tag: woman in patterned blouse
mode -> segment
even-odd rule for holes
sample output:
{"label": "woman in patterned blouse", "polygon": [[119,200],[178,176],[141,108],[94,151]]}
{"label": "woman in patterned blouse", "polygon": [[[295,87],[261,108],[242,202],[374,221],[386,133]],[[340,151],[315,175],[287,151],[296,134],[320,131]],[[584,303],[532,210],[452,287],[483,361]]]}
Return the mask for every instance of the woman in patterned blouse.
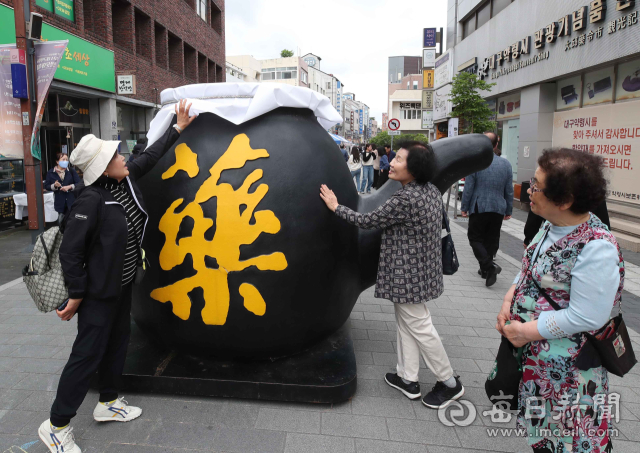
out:
{"label": "woman in patterned blouse", "polygon": [[399,390],[411,400],[421,396],[418,378],[420,354],[437,379],[435,386],[422,400],[425,406],[436,409],[446,406],[464,394],[464,388],[452,368],[439,336],[432,322],[426,302],[440,296],[443,291],[443,274],[441,248],[442,215],[443,207],[441,192],[430,182],[434,166],[434,155],[430,145],[418,142],[408,142],[403,144],[390,165],[389,178],[400,182],[403,186],[383,205],[369,213],[358,213],[338,203],[336,196],[326,185],[322,185],[320,195],[330,210],[350,224],[367,229],[384,229],[382,237],[379,264],[374,296],[393,301],[398,329],[398,356],[397,373],[389,373],[384,377],[387,384]]}

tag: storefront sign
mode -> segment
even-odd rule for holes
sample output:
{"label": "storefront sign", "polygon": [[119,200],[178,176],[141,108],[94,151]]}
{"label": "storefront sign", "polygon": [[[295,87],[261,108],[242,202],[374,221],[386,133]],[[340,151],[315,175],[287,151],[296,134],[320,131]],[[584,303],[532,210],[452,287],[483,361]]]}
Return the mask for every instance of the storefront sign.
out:
{"label": "storefront sign", "polygon": [[450,99],[451,85],[449,84],[442,87],[435,91],[434,102],[434,113],[433,115],[434,121],[440,120],[449,117],[451,113],[452,109],[452,103]]}
{"label": "storefront sign", "polygon": [[122,95],[132,95],[136,94],[136,80],[135,75],[117,75],[117,94]]}
{"label": "storefront sign", "polygon": [[427,89],[434,88],[434,70],[424,70],[423,73],[423,88]]}
{"label": "storefront sign", "polygon": [[452,50],[449,50],[435,61],[435,87],[438,88],[448,83],[451,83],[453,76],[453,57]]}
{"label": "storefront sign", "polygon": [[426,28],[424,29],[423,38],[423,47],[436,47],[437,37],[436,28]]}
{"label": "storefront sign", "polygon": [[[625,30],[638,24],[638,12],[634,10],[636,1],[617,1],[615,10],[622,13],[622,15],[610,21],[606,27],[599,26],[586,33],[587,24],[595,24],[604,23],[606,17],[607,5],[606,0],[596,0],[590,2],[588,6],[583,6],[535,32],[533,36],[527,36],[485,59],[478,69],[478,76],[482,79],[489,76],[494,79],[535,63],[549,58],[550,50],[544,50],[546,44],[554,44],[558,38],[566,37],[565,46],[565,52],[577,47],[587,45],[595,39],[600,39],[604,36]],[[527,58],[534,50],[538,50],[537,54]],[[510,61],[516,64],[509,65]],[[519,60],[524,55],[525,59]],[[576,33],[572,39],[572,33]]]}
{"label": "storefront sign", "polygon": [[434,124],[433,119],[433,111],[429,110],[423,110],[422,113],[422,129],[432,129]]}
{"label": "storefront sign", "polygon": [[66,19],[71,21],[75,21],[74,6],[74,0],[36,0],[36,5],[48,11]]}
{"label": "storefront sign", "polygon": [[[51,41],[68,40],[69,44],[55,74],[56,79],[115,93],[116,87],[114,57],[113,52],[89,42],[76,36],[63,31],[45,23],[42,28],[43,41]],[[0,21],[3,25],[0,29],[0,44],[15,43],[15,36],[14,15],[12,9],[0,4]]]}
{"label": "storefront sign", "polygon": [[420,102],[401,102],[400,105],[400,109],[402,110],[421,109],[422,107]]}
{"label": "storefront sign", "polygon": [[609,197],[617,200],[640,204],[640,140],[640,119],[638,115],[640,108],[640,101],[606,105],[555,113],[552,143],[552,147],[566,147],[576,149],[587,153],[603,156],[605,165],[608,169],[609,191]]}
{"label": "storefront sign", "polygon": [[457,118],[450,118],[448,121],[448,137],[453,137],[458,136],[459,119]]}
{"label": "storefront sign", "polygon": [[435,64],[436,56],[436,50],[434,49],[424,49],[423,52],[423,68],[433,68]]}
{"label": "storefront sign", "polygon": [[75,21],[74,10],[74,0],[54,0],[55,4],[55,14],[71,21]]}
{"label": "storefront sign", "polygon": [[422,108],[425,109],[432,110],[433,108],[433,91],[426,91],[426,90],[422,92]]}

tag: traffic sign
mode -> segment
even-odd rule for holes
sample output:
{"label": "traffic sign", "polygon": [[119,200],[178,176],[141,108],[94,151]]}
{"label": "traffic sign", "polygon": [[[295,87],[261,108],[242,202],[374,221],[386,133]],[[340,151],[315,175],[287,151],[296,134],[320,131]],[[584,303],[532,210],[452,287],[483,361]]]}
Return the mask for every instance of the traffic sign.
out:
{"label": "traffic sign", "polygon": [[401,132],[399,131],[390,131],[389,130],[388,135],[393,136],[397,136],[401,135]]}
{"label": "traffic sign", "polygon": [[388,128],[392,131],[397,131],[400,127],[400,121],[397,119],[391,119],[388,123]]}

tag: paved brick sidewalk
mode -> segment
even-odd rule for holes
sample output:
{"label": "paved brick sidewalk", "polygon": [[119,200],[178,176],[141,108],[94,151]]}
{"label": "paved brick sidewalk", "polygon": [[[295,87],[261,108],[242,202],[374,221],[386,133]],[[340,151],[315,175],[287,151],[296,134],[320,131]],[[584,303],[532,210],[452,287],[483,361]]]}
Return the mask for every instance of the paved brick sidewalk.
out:
{"label": "paved brick sidewalk", "polygon": [[[98,396],[93,392],[88,396],[73,424],[78,442],[85,452],[149,453],[154,452],[239,452],[338,453],[342,452],[391,453],[456,453],[485,451],[530,452],[524,439],[513,437],[490,438],[486,430],[490,427],[513,427],[515,423],[496,425],[481,413],[489,408],[483,386],[499,344],[499,337],[493,326],[503,296],[517,271],[513,259],[499,255],[498,260],[504,270],[495,286],[487,288],[477,274],[477,266],[461,226],[453,225],[453,235],[461,263],[459,273],[446,279],[444,296],[429,305],[456,372],[460,374],[466,389],[466,399],[477,405],[478,414],[470,427],[447,427],[438,421],[437,412],[427,409],[419,402],[412,402],[382,382],[383,375],[394,368],[396,341],[393,307],[390,302],[373,298],[372,288],[362,294],[351,315],[351,323],[358,364],[358,392],[351,401],[334,406],[207,398],[126,394],[128,401],[143,408],[142,418],[127,424],[96,424],[90,415]],[[0,453],[22,451],[44,453],[47,449],[37,440],[37,426],[47,418],[59,375],[74,339],[75,323],[62,323],[54,314],[42,315],[36,311],[23,285],[0,286]],[[615,452],[637,452],[640,448],[640,366],[623,379],[611,378],[612,390],[621,393],[621,419],[617,426],[621,435],[614,443]],[[434,376],[424,368],[420,376],[423,391],[428,391],[434,383]]]}

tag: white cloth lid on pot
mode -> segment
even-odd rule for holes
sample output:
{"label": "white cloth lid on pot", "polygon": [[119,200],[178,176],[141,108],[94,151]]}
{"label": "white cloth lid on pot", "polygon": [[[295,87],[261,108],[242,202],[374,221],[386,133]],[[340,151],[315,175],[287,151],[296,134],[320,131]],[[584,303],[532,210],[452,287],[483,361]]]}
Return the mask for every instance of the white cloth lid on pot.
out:
{"label": "white cloth lid on pot", "polygon": [[323,129],[328,129],[337,124],[342,122],[342,118],[332,105],[330,100],[325,96],[307,88],[277,83],[210,83],[208,84],[196,84],[162,90],[161,96],[161,109],[152,121],[147,136],[149,146],[161,136],[169,126],[175,113],[175,104],[182,99],[186,99],[192,104],[191,113],[202,113],[209,112],[238,125],[267,113],[279,107],[307,108],[313,111]]}

